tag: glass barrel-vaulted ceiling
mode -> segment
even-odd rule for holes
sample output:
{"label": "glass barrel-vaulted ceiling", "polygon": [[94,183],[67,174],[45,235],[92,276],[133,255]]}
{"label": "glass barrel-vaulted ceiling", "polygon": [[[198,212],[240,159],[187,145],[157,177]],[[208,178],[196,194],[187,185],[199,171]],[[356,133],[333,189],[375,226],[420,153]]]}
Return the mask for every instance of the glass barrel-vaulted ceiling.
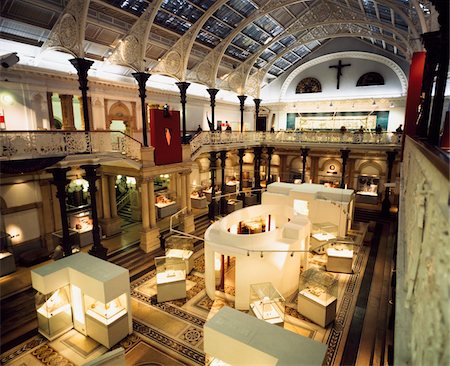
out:
{"label": "glass barrel-vaulted ceiling", "polygon": [[[268,73],[273,77],[278,77],[300,60],[316,50],[320,46],[334,37],[352,36],[361,39],[373,47],[392,53],[394,57],[408,59],[411,55],[419,36],[423,31],[420,27],[430,14],[430,0],[223,0],[163,0],[157,12],[149,37],[149,49],[154,48],[146,55],[154,62],[168,52],[172,44],[203,18],[207,12],[209,16],[202,24],[201,28],[195,35],[195,41],[188,65],[192,67],[211,51],[226,41],[226,46],[221,63],[222,69],[231,70],[255,55],[253,67],[258,69],[269,65]],[[96,13],[96,24],[92,21],[91,27],[97,26],[107,32],[117,32],[118,36],[112,42],[105,40],[104,44],[114,49],[114,45],[155,0],[91,0],[89,17]],[[6,0],[2,7],[2,14],[6,20],[1,22],[1,34],[7,38],[25,38],[23,32],[19,35],[14,22],[24,21],[18,11],[13,11],[14,4],[21,3],[23,7],[30,6],[27,0]],[[60,1],[36,0],[36,4],[53,9],[56,3],[67,4],[68,1]],[[96,32],[87,32],[88,41],[95,42]],[[27,34],[36,44],[36,28]],[[208,11],[213,5],[215,11]],[[108,22],[116,27],[111,28]],[[29,24],[33,22],[30,16]]]}

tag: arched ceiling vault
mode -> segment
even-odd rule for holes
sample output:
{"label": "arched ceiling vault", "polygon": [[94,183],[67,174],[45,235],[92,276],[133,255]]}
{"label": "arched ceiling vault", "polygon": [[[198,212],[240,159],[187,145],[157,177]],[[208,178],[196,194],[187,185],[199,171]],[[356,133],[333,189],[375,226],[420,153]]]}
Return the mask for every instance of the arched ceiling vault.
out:
{"label": "arched ceiling vault", "polygon": [[412,53],[421,49],[420,35],[425,32],[435,30],[437,14],[430,0],[73,0],[57,2],[44,0],[24,1],[5,0],[2,10],[3,19],[0,28],[3,38],[59,50],[73,55],[125,66],[129,68],[129,73],[136,71],[146,71],[171,76],[181,81],[194,81],[210,87],[218,87],[257,96],[265,75],[276,78],[282,75],[307,56],[312,59],[320,46],[334,39],[342,37],[355,37],[367,43],[374,54],[390,54],[394,62],[409,62]]}

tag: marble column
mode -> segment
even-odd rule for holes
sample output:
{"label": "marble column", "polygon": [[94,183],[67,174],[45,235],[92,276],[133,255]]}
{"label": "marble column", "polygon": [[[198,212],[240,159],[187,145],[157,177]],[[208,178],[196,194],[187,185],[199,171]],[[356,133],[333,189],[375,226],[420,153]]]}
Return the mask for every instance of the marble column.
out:
{"label": "marble column", "polygon": [[280,176],[280,181],[285,181],[289,178],[289,174],[286,174],[287,164],[287,156],[285,155],[280,155],[280,172],[279,170]]}
{"label": "marble column", "polygon": [[225,172],[225,167],[227,155],[227,151],[220,151],[221,169],[221,192],[222,197],[220,199],[220,212],[222,215],[226,214],[226,209],[227,201],[225,197],[223,196],[226,194],[225,189],[226,191]]}
{"label": "marble column", "polygon": [[110,219],[111,215],[110,214],[110,204],[109,183],[109,177],[105,175],[101,176],[102,191],[103,197],[102,196],[103,209],[103,219]]}
{"label": "marble column", "polygon": [[244,120],[244,104],[247,97],[248,96],[242,95],[238,95],[238,97],[240,104],[240,132],[243,132]]}
{"label": "marble column", "polygon": [[80,85],[79,89],[81,90],[82,95],[83,115],[85,126],[85,131],[91,131],[90,120],[90,115],[88,107],[89,106],[88,101],[87,93],[88,89],[88,71],[94,62],[94,61],[89,60],[82,58],[75,58],[68,61],[74,66],[77,71],[78,76],[78,80]]}
{"label": "marble column", "polygon": [[88,181],[89,185],[88,189],[91,199],[91,213],[93,225],[92,233],[93,235],[93,245],[88,253],[99,258],[106,260],[107,256],[107,249],[101,244],[100,237],[100,230],[97,210],[96,195],[97,188],[96,185],[96,181],[99,177],[97,175],[97,169],[101,166],[98,164],[93,165],[81,165],[80,168],[84,169],[85,173],[84,178]]}
{"label": "marble column", "polygon": [[[216,94],[218,93],[219,89],[211,88],[207,89],[206,89],[210,96],[211,115],[211,122],[214,129],[216,129],[215,120],[215,108]],[[218,128],[219,132],[221,132],[221,128],[222,127]]]}
{"label": "marble column", "polygon": [[180,173],[175,173],[176,177],[176,200],[178,204],[181,204],[182,202],[182,178],[180,175]]}
{"label": "marble column", "polygon": [[261,190],[260,177],[261,157],[262,151],[262,147],[257,146],[259,147],[254,147],[254,188],[256,191],[257,199],[259,204],[261,201],[261,193],[260,188]]}
{"label": "marble column", "polygon": [[184,193],[186,212],[183,216],[183,231],[187,233],[191,233],[195,231],[194,215],[192,213],[190,194],[190,181],[189,177],[190,175],[190,171],[183,171],[182,174],[182,184],[184,188]]}
{"label": "marble column", "polygon": [[180,100],[182,108],[182,142],[183,144],[187,144],[189,139],[188,138],[186,134],[186,93],[188,86],[189,88],[190,83],[186,82],[177,82],[176,84],[178,87],[180,91]]}
{"label": "marble column", "polygon": [[182,172],[179,177],[181,190],[181,205],[180,209],[187,207],[187,202],[186,197],[187,193],[186,180],[186,176],[184,172]]}
{"label": "marble column", "polygon": [[268,184],[272,183],[271,172],[271,162],[273,153],[275,149],[273,148],[275,147],[267,147],[268,161],[267,173],[266,182],[266,188]]}
{"label": "marble column", "polygon": [[211,151],[209,156],[210,164],[211,186],[211,201],[208,206],[208,216],[212,221],[213,219],[214,221],[217,210],[217,204],[215,198],[215,178],[216,168],[217,156],[216,152],[212,151]]}
{"label": "marble column", "polygon": [[151,228],[156,228],[157,226],[156,210],[155,203],[154,181],[154,177],[150,177],[147,182],[148,200],[149,223],[148,226]]}
{"label": "marble column", "polygon": [[73,96],[71,95],[59,95],[60,101],[61,102],[62,120],[63,125],[62,128],[64,130],[75,130],[74,120],[73,101]]}
{"label": "marble column", "polygon": [[190,214],[192,212],[192,208],[190,194],[191,196],[191,190],[190,185],[191,187],[190,180],[190,173],[191,173],[190,171],[186,173],[186,194],[187,208],[187,212]]}
{"label": "marble column", "polygon": [[147,180],[142,180],[141,187],[142,219],[142,231],[150,229],[150,220],[149,199],[148,184]]}
{"label": "marble column", "polygon": [[347,162],[350,152],[350,150],[345,149],[343,150],[339,150],[341,151],[342,165],[341,180],[340,184],[340,188],[344,188],[345,187],[346,175],[346,168]]}
{"label": "marble column", "polygon": [[144,147],[148,147],[147,124],[147,117],[146,112],[147,108],[146,103],[146,83],[148,79],[151,75],[147,73],[143,72],[137,72],[132,74],[138,83],[139,92],[139,96],[141,101],[141,109],[142,123],[143,143]]}
{"label": "marble column", "polygon": [[238,195],[238,199],[244,201],[245,194],[243,192],[243,158],[245,154],[245,149],[238,149],[239,163],[239,188],[240,192]]}
{"label": "marble column", "polygon": [[305,183],[306,181],[306,166],[307,158],[309,150],[308,148],[303,148],[301,149],[302,159],[302,183]]}
{"label": "marble column", "polygon": [[69,236],[69,228],[67,212],[66,201],[66,185],[71,181],[66,178],[66,174],[71,168],[54,168],[47,171],[53,175],[53,180],[50,182],[55,185],[57,189],[56,196],[58,199],[59,204],[62,227],[62,232],[63,236],[61,245],[63,249],[64,256],[70,256],[72,253],[72,247]]}
{"label": "marble column", "polygon": [[319,157],[317,156],[310,156],[311,162],[310,179],[312,182],[313,183],[318,183],[318,179],[319,163]]}
{"label": "marble column", "polygon": [[108,176],[109,194],[109,201],[111,213],[111,217],[113,218],[117,218],[118,216],[117,209],[116,192],[115,185],[116,177],[114,176]]}
{"label": "marble column", "polygon": [[[397,154],[397,151],[393,150],[395,151],[388,151],[386,152],[387,156],[387,163],[388,167],[387,172],[387,176],[386,183],[390,183],[391,181],[393,165]],[[391,205],[390,200],[390,187],[386,187],[385,189],[385,193],[384,198],[382,202],[382,207],[381,214],[386,217],[389,216],[390,212]]]}

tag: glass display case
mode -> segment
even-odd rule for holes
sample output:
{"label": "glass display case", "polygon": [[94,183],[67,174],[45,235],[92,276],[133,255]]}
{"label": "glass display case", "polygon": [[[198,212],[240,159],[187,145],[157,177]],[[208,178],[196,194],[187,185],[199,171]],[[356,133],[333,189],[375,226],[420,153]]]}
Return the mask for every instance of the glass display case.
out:
{"label": "glass display case", "polygon": [[53,340],[73,327],[72,314],[69,291],[69,286],[67,285],[56,290],[48,294],[44,294],[37,292],[35,296],[35,301],[37,313],[38,325],[38,331],[49,340]]}
{"label": "glass display case", "polygon": [[254,284],[250,285],[250,308],[255,316],[260,319],[272,324],[282,325],[284,324],[285,304],[285,300],[281,294],[276,290],[272,283],[262,283],[258,284]]}
{"label": "glass display case", "polygon": [[157,217],[160,219],[175,214],[177,211],[177,207],[175,199],[172,199],[173,194],[169,192],[165,192],[158,195],[155,199],[155,205],[157,209]]}
{"label": "glass display case", "polygon": [[170,257],[184,259],[186,266],[186,274],[189,274],[194,267],[194,260],[193,256],[194,252],[194,239],[192,238],[174,235],[171,235],[166,241],[165,245],[166,253],[166,257]]}
{"label": "glass display case", "polygon": [[12,245],[11,240],[11,235],[5,232],[0,232],[0,277],[11,273],[15,271],[16,269],[15,259]]}
{"label": "glass display case", "polygon": [[196,186],[191,192],[190,198],[191,200],[191,207],[200,209],[202,208],[206,208],[207,204],[207,199],[205,195],[201,186]]}
{"label": "glass display case", "polygon": [[87,315],[106,325],[110,325],[119,319],[127,313],[126,304],[126,296],[127,295],[123,294],[111,301],[106,304],[96,300],[89,296],[85,294],[85,301],[86,315]]}
{"label": "glass display case", "polygon": [[[212,192],[212,187],[209,187],[203,191],[206,197],[208,202],[211,202]],[[220,196],[222,193],[223,192],[216,187],[215,188],[215,197]],[[215,199],[218,200],[218,198]]]}
{"label": "glass display case", "polygon": [[331,223],[316,223],[312,225],[311,234],[311,250],[316,252],[322,248],[326,244],[331,240],[336,239],[338,232],[338,226]]}
{"label": "glass display case", "polygon": [[336,315],[337,298],[338,286],[338,282],[334,275],[319,270],[315,268],[310,268],[302,273],[300,277],[297,304],[297,308],[298,312],[320,326],[325,327],[335,319]]}
{"label": "glass display case", "polygon": [[164,257],[155,257],[157,294],[157,301],[161,302],[184,298],[186,297],[186,264],[184,259],[175,257],[162,256]]}
{"label": "glass display case", "polygon": [[69,224],[70,230],[78,233],[78,242],[77,244],[81,247],[88,245],[93,243],[93,235],[92,231],[93,227],[93,223],[90,210],[85,210],[79,212],[73,213],[68,215],[69,219]]}
{"label": "glass display case", "polygon": [[348,273],[352,273],[353,261],[356,250],[357,251],[358,247],[351,238],[344,240],[335,240],[330,243],[325,250],[327,255],[327,262],[326,267],[327,271],[335,272]]}
{"label": "glass display case", "polygon": [[380,181],[379,177],[375,176],[364,175],[360,175],[358,178],[356,197],[356,201],[360,203],[377,204],[378,202],[378,188]]}

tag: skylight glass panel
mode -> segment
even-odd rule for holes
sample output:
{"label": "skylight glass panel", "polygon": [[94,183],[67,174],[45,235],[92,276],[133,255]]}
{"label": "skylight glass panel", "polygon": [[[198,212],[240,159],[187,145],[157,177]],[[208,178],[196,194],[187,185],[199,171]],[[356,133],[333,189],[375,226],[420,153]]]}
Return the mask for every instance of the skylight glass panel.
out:
{"label": "skylight glass panel", "polygon": [[288,37],[285,37],[279,41],[282,44],[286,47],[287,47],[296,41],[296,38],[294,36],[290,35],[286,36]]}
{"label": "skylight glass panel", "polygon": [[195,23],[204,13],[189,3],[185,0],[164,0],[160,7],[182,18],[191,22],[191,23]]}
{"label": "skylight glass panel", "polygon": [[149,4],[148,1],[142,0],[107,0],[107,3],[139,16],[140,15],[145,11]]}
{"label": "skylight glass panel", "polygon": [[[207,10],[214,4],[216,0],[190,0],[190,2],[200,7],[205,10]],[[168,0],[171,1],[173,0]]]}
{"label": "skylight glass panel", "polygon": [[395,14],[395,25],[399,28],[406,31],[408,30],[408,26],[407,25],[401,17],[396,13]]}
{"label": "skylight glass panel", "polygon": [[308,50],[312,50],[321,44],[317,41],[311,41],[313,42],[308,42],[310,43],[305,44],[306,48],[310,49]]}
{"label": "skylight glass panel", "polygon": [[369,25],[369,30],[370,28],[371,32],[376,33],[381,33],[380,28],[377,27],[372,25]]}
{"label": "skylight glass panel", "polygon": [[203,30],[200,30],[200,31],[197,36],[196,39],[202,43],[207,45],[208,46],[213,48],[217,46],[221,41],[221,39],[215,36],[210,33]]}
{"label": "skylight glass panel", "polygon": [[273,75],[278,77],[278,76],[282,74],[283,70],[281,70],[275,67],[272,67],[269,71],[269,73]]}
{"label": "skylight glass panel", "polygon": [[307,49],[307,48],[302,45],[303,46],[299,46],[299,47],[294,49],[293,51],[301,57],[307,56],[306,55],[311,52]]}
{"label": "skylight glass panel", "polygon": [[279,53],[280,50],[284,49],[283,45],[277,42],[275,43],[269,47],[269,49],[276,53]]}
{"label": "skylight glass panel", "polygon": [[244,61],[250,54],[247,52],[240,50],[232,45],[229,45],[225,52],[225,54],[238,59],[242,61]]}
{"label": "skylight glass panel", "polygon": [[218,9],[214,14],[215,17],[227,24],[233,27],[235,27],[245,18],[232,11],[228,6],[224,5]]}
{"label": "skylight glass panel", "polygon": [[279,34],[285,29],[282,27],[276,22],[269,17],[269,16],[265,15],[254,22],[256,24],[274,37]]}
{"label": "skylight glass panel", "polygon": [[274,54],[271,52],[267,50],[266,50],[259,56],[266,61],[267,61],[273,57],[274,57]]}
{"label": "skylight glass panel", "polygon": [[248,52],[253,53],[261,46],[259,43],[257,43],[248,37],[240,33],[236,36],[232,42],[232,43],[241,48],[248,51]]}
{"label": "skylight glass panel", "polygon": [[164,11],[158,11],[156,16],[155,19],[155,23],[168,28],[178,33],[183,34],[190,28],[192,24],[186,21],[184,21]]}
{"label": "skylight glass panel", "polygon": [[292,65],[287,61],[282,58],[281,58],[275,62],[274,65],[284,70],[285,70]]}
{"label": "skylight glass panel", "polygon": [[286,59],[290,62],[293,63],[297,62],[300,58],[296,53],[292,52],[289,52],[282,57]]}
{"label": "skylight glass panel", "polygon": [[231,32],[232,28],[221,22],[214,19],[209,18],[205,23],[203,27],[203,29],[204,29],[219,37],[223,39],[227,37]]}
{"label": "skylight glass panel", "polygon": [[387,22],[387,23],[391,23],[391,12],[389,7],[388,9],[388,7],[378,3],[379,4],[377,4],[381,20]]}
{"label": "skylight glass panel", "polygon": [[267,62],[260,58],[258,58],[255,63],[254,66],[258,68],[260,68],[264,66]]}
{"label": "skylight glass panel", "polygon": [[265,32],[253,24],[249,24],[242,32],[254,40],[263,44],[270,38]]}
{"label": "skylight glass panel", "polygon": [[391,52],[394,52],[394,48],[391,44],[387,43],[386,45],[386,49]]}
{"label": "skylight glass panel", "polygon": [[384,30],[383,33],[385,36],[392,38],[394,37],[393,33],[392,33],[388,31]]}
{"label": "skylight glass panel", "polygon": [[376,18],[376,14],[375,7],[372,1],[368,0],[363,0],[363,5],[367,15],[371,16]]}
{"label": "skylight glass panel", "polygon": [[253,13],[256,9],[256,8],[250,1],[246,0],[230,0],[227,4],[232,8],[245,17],[247,17]]}

